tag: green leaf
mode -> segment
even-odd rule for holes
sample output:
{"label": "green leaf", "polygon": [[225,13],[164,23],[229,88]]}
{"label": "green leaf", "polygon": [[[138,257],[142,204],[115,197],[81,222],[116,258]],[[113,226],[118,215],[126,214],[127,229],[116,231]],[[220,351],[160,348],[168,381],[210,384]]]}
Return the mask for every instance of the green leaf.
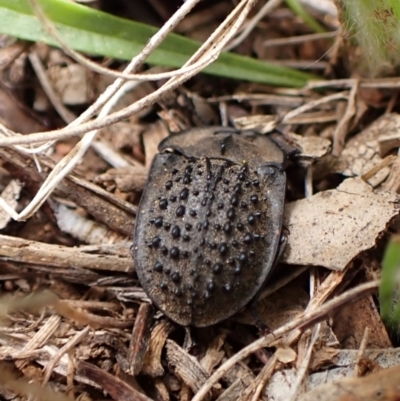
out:
{"label": "green leaf", "polygon": [[399,276],[400,270],[400,236],[394,236],[391,240],[388,245],[385,252],[382,264],[381,282],[379,292],[381,315],[383,321],[391,328],[397,330],[400,326],[400,304],[399,300],[400,294],[400,280]]}
{"label": "green leaf", "polygon": [[[123,19],[65,0],[40,0],[41,5],[48,18],[52,20],[59,33],[67,44],[75,50],[95,55],[105,56],[125,60],[129,60],[139,52],[158,28],[144,24]],[[318,79],[317,76],[303,72],[231,53],[222,53],[218,60],[205,69],[205,73],[237,79],[275,85],[302,87],[311,79]],[[0,0],[0,33],[31,41],[38,41],[57,46],[55,40],[48,35],[38,19],[34,16],[28,0]],[[158,49],[149,57],[148,62],[151,64],[177,68],[181,67],[199,47],[200,43],[176,34],[170,34]]]}

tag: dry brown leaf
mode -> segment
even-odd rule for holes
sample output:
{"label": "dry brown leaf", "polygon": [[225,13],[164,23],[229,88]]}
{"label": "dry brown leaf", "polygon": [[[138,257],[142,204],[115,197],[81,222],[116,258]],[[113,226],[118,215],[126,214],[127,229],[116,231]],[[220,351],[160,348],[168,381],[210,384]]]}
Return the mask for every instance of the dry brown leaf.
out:
{"label": "dry brown leaf", "polygon": [[288,203],[285,208],[284,225],[289,231],[288,243],[282,261],[289,264],[322,266],[335,270],[343,270],[349,262],[361,252],[374,246],[376,240],[380,233],[384,231],[387,224],[399,211],[399,200],[396,194],[389,192],[376,193],[364,182],[359,178],[352,178],[344,181],[337,189],[320,192],[310,198]]}
{"label": "dry brown leaf", "polygon": [[[331,316],[331,326],[338,338],[342,347],[344,348],[359,349],[361,344],[362,338],[366,327],[370,328],[367,347],[379,349],[384,349],[392,346],[391,342],[373,299],[372,296],[369,296],[351,303],[344,308],[339,309]],[[357,319],[353,318],[357,315]]]}
{"label": "dry brown leaf", "polygon": [[318,387],[306,394],[300,397],[298,401],[374,401],[378,400],[383,401],[397,401],[400,397],[400,383],[399,379],[400,371],[400,366],[396,366],[361,378],[355,377],[349,377],[336,380],[330,383],[327,383]]}
{"label": "dry brown leaf", "polygon": [[[335,349],[323,347],[325,348],[314,350],[312,364],[309,368],[309,374],[304,384],[305,393],[309,391],[313,394],[313,390],[331,383],[347,378],[353,379],[354,373],[354,367],[359,359],[359,350]],[[281,371],[277,371],[271,379],[266,389],[266,393],[271,400],[278,401],[287,401],[288,397],[291,393],[291,387],[295,380],[297,372],[294,369]],[[375,370],[377,366],[386,369],[400,364],[400,349],[368,349],[363,352],[363,363],[373,368],[368,371]],[[315,400],[319,400],[316,398],[306,398],[302,401]],[[358,399],[349,398],[350,401],[358,401]],[[337,399],[343,401],[348,399]],[[334,398],[332,401],[338,401]],[[322,397],[321,400],[326,400]],[[327,398],[327,401],[331,401]]]}
{"label": "dry brown leaf", "polygon": [[299,157],[304,160],[314,160],[322,157],[328,153],[330,149],[331,145],[331,141],[327,139],[317,136],[304,136],[298,135],[294,133],[289,133],[285,135],[292,140],[301,150]]}

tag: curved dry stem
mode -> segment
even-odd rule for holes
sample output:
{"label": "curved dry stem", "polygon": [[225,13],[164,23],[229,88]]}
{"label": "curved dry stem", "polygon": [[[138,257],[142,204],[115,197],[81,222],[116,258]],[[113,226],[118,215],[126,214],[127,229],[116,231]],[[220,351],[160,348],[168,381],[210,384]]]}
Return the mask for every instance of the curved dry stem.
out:
{"label": "curved dry stem", "polygon": [[[120,78],[125,80],[146,81],[153,81],[172,78],[172,77],[191,72],[199,67],[203,67],[204,62],[199,62],[187,67],[163,73],[148,74],[144,73],[138,74],[131,74],[127,72],[119,72],[102,66],[79,53],[70,47],[59,34],[55,26],[49,18],[45,14],[42,8],[37,0],[29,0],[36,15],[49,35],[58,43],[63,51],[78,63],[95,72],[115,78]],[[187,2],[188,4],[187,8],[191,9],[201,0],[192,0],[191,2]],[[169,30],[162,39],[163,41],[166,36],[171,30],[170,24],[168,26]]]}
{"label": "curved dry stem", "polygon": [[163,94],[177,87],[203,69],[203,66],[210,64],[216,59],[226,44],[238,30],[253,6],[256,0],[242,0],[221,25],[189,60],[183,67],[190,66],[197,62],[203,65],[188,73],[172,78],[157,90],[127,108],[108,116],[109,108],[104,107],[97,120],[77,125],[77,119],[66,128],[56,131],[44,133],[32,134],[23,137],[18,135],[11,138],[4,138],[0,140],[0,146],[2,141],[6,142],[11,140],[27,144],[56,140],[86,133],[86,134],[70,153],[61,160],[47,178],[32,201],[18,216],[18,220],[26,220],[45,202],[57,185],[76,165],[81,159],[89,148],[99,129],[126,118],[157,101]]}
{"label": "curved dry stem", "polygon": [[225,50],[230,50],[236,47],[245,40],[248,36],[262,19],[282,3],[282,0],[269,0],[250,21],[247,22],[243,28],[242,32],[235,38],[226,46]]}

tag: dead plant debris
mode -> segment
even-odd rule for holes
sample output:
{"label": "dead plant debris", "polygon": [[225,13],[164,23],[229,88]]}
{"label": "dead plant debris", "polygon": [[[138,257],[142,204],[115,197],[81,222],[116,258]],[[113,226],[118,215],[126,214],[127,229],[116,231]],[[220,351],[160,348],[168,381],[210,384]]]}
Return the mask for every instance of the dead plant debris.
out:
{"label": "dead plant debris", "polygon": [[[176,31],[206,43],[177,76],[157,81],[125,81],[97,73],[62,51],[43,44],[21,42],[3,36],[0,42],[0,398],[6,400],[195,400],[323,400],[327,401],[392,400],[400,398],[399,377],[400,355],[398,337],[387,332],[380,317],[376,292],[383,249],[391,232],[398,232],[399,198],[399,78],[393,77],[362,78],[345,63],[349,52],[341,35],[334,1],[303,1],[310,13],[329,32],[316,34],[281,1],[258,2],[250,0],[239,1],[232,15],[232,1],[201,1],[188,16],[183,17],[182,2],[152,0],[133,11],[136,20],[165,22],[176,12],[180,20]],[[253,310],[249,308],[212,327],[184,330],[154,309],[138,280],[130,253],[135,216],[152,160],[160,141],[172,132],[204,125],[225,125],[272,135],[292,153],[286,168],[288,183],[283,227],[288,240],[284,254]],[[239,82],[197,74],[226,47],[246,56],[311,70],[322,78],[298,89]],[[144,52],[128,66],[117,60],[99,61],[127,74],[168,72],[163,68],[147,66]],[[120,0],[113,11],[130,15],[130,1]],[[165,37],[162,29],[146,48],[150,51]],[[103,7],[106,2],[94,1],[90,6]],[[204,64],[195,70],[190,66],[194,63]],[[194,0],[183,2],[188,10]],[[207,42],[214,29],[219,33]],[[268,329],[259,331],[262,322]]]}

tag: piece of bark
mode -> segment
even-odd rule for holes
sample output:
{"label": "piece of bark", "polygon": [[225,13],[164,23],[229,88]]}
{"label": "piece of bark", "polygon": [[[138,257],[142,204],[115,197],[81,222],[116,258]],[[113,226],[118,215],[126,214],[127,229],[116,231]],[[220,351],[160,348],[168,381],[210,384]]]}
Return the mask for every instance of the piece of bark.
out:
{"label": "piece of bark", "polygon": [[205,369],[200,364],[196,358],[188,354],[184,349],[180,347],[172,340],[167,340],[166,348],[167,352],[167,360],[170,365],[174,367],[175,372],[194,393],[197,393],[209,376]]}
{"label": "piece of bark", "polygon": [[79,374],[96,383],[102,390],[106,392],[116,401],[152,401],[152,400],[129,385],[117,377],[110,374],[94,365],[82,361],[78,363],[77,369]]}
{"label": "piece of bark", "polygon": [[[71,174],[60,182],[54,192],[54,194],[72,201],[83,208],[90,214],[113,230],[128,236],[132,235],[134,224],[134,213],[137,209],[132,205],[130,205],[99,187],[80,178],[76,177]],[[22,154],[9,148],[0,148],[0,158],[8,162],[5,166],[13,176],[23,182],[30,193],[35,196],[48,174],[45,172],[39,173],[32,158],[28,155]],[[40,161],[42,165],[47,167],[46,171],[54,167],[55,163],[51,159],[41,156]],[[52,213],[48,211],[51,216]]]}
{"label": "piece of bark", "polygon": [[143,373],[153,377],[157,377],[165,375],[164,369],[161,362],[161,356],[164,346],[169,334],[171,333],[174,328],[170,321],[165,319],[157,323],[151,332],[151,336],[147,352],[145,356],[143,368]]}
{"label": "piece of bark", "polygon": [[143,367],[145,355],[148,348],[150,337],[150,326],[152,322],[153,314],[152,306],[147,303],[142,303],[139,308],[132,331],[127,360],[128,358],[129,369],[128,373],[134,376],[138,375],[141,371]]}
{"label": "piece of bark", "polygon": [[138,192],[143,191],[147,178],[148,174],[148,170],[144,167],[138,166],[130,166],[110,169],[96,178],[96,183],[99,183],[107,181],[112,181],[116,183],[117,188],[123,192],[130,192],[134,191]]}
{"label": "piece of bark", "polygon": [[216,337],[211,343],[207,349],[206,353],[200,362],[201,366],[210,374],[211,374],[213,370],[222,360],[225,355],[225,351],[221,350],[225,342],[226,335],[223,334]]}
{"label": "piece of bark", "polygon": [[58,245],[37,242],[9,236],[0,235],[0,259],[9,261],[48,266],[52,266],[64,268],[77,268],[103,270],[125,272],[131,272],[133,265],[131,258],[112,255],[99,255],[83,252],[78,248],[74,248]]}

